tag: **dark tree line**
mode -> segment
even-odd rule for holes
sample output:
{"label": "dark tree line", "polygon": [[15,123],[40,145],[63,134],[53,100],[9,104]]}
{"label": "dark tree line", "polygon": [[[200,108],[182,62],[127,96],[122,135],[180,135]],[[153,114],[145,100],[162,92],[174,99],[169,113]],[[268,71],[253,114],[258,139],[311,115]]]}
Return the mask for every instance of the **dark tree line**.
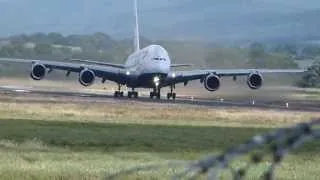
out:
{"label": "dark tree line", "polygon": [[0,47],[0,56],[3,57],[28,58],[46,58],[50,59],[73,58],[98,59],[101,59],[112,62],[117,61],[123,61],[124,55],[128,48],[127,44],[121,43],[112,39],[112,38],[107,35],[103,33],[95,33],[91,35],[74,35],[64,36],[59,33],[51,33],[47,34],[41,33],[36,33],[28,36],[26,35],[21,35],[10,37],[1,41],[6,42],[10,42]]}
{"label": "dark tree line", "polygon": [[[104,61],[122,63],[125,59],[132,51],[132,40],[116,40],[103,33],[99,32],[89,35],[71,35],[63,36],[62,34],[53,32],[48,34],[42,33],[37,33],[29,35],[25,35],[25,34],[14,36],[0,40],[0,57],[29,58],[38,58],[61,59],[62,57],[73,58],[96,59],[106,60]],[[151,41],[142,37],[141,42],[142,46],[152,43]],[[10,42],[2,45],[5,42]]]}
{"label": "dark tree line", "polygon": [[[18,35],[3,39],[0,39],[0,57],[24,58],[58,60],[62,60],[71,58],[82,59],[88,59],[101,60],[110,62],[123,63],[128,55],[133,52],[132,45],[132,40],[125,39],[123,40],[116,40],[103,33],[99,32],[89,35],[72,35],[64,36],[59,33],[37,33],[29,35]],[[197,65],[204,65],[200,62],[199,57],[203,58],[202,62],[206,62],[206,66],[211,66],[217,68],[298,68],[291,55],[298,51],[297,46],[291,45],[279,45],[272,49],[266,47],[266,45],[261,43],[254,43],[247,48],[239,48],[211,47],[204,43],[200,45],[197,43],[190,43],[186,46],[184,42],[166,41],[156,42],[168,48],[170,55],[175,63],[191,63]],[[313,65],[298,84],[303,87],[316,86],[319,82],[319,63]],[[320,48],[311,45],[304,48],[303,53],[315,56],[320,53]],[[142,37],[141,40],[141,46],[143,47],[154,42]]]}
{"label": "dark tree line", "polygon": [[273,45],[270,49],[270,51],[275,52],[284,53],[290,55],[294,57],[298,60],[311,59],[318,58],[316,57],[320,56],[320,44],[312,44],[304,43],[298,44],[292,43],[288,43],[286,44],[281,44]]}
{"label": "dark tree line", "polygon": [[302,79],[298,82],[298,86],[303,87],[320,87],[320,61],[318,60],[313,63],[312,66],[309,67],[307,73],[306,71],[302,77]]}
{"label": "dark tree line", "polygon": [[8,38],[12,43],[13,44],[23,44],[28,42],[32,42],[38,44],[55,44],[69,46],[78,46],[82,47],[91,46],[95,48],[96,49],[108,49],[115,45],[117,42],[114,40],[109,36],[103,33],[99,32],[95,33],[91,35],[73,35],[63,36],[62,34],[53,32],[48,34],[42,33],[37,33],[29,35],[23,35],[25,34],[14,36]]}
{"label": "dark tree line", "polygon": [[251,67],[256,68],[297,68],[297,64],[294,61],[292,57],[285,53],[275,52],[268,52],[263,44],[259,43],[254,43],[250,46],[248,58],[248,63]]}

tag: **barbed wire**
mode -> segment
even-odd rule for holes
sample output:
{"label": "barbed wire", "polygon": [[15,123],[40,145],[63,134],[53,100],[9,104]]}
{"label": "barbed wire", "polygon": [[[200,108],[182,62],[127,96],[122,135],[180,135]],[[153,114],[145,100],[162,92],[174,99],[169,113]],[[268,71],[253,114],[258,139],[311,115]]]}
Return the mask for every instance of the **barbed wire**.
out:
{"label": "barbed wire", "polygon": [[[225,152],[218,155],[212,155],[197,161],[174,161],[164,164],[150,165],[137,167],[121,171],[115,174],[107,176],[105,180],[116,179],[120,177],[125,176],[142,171],[147,171],[156,170],[164,167],[173,168],[184,167],[182,172],[174,174],[172,178],[173,180],[186,179],[192,180],[206,174],[208,180],[217,180],[222,170],[230,170],[234,180],[240,180],[244,179],[249,169],[252,165],[256,165],[262,162],[264,157],[271,153],[272,160],[266,171],[262,173],[261,179],[266,180],[275,180],[275,169],[283,160],[288,153],[302,146],[305,142],[309,141],[320,140],[320,128],[316,128],[320,123],[320,118],[306,123],[301,123],[291,127],[278,129],[269,133],[255,136],[244,143],[226,150]],[[249,153],[250,161],[244,167],[235,169],[230,165],[232,161],[241,156],[248,155]]]}

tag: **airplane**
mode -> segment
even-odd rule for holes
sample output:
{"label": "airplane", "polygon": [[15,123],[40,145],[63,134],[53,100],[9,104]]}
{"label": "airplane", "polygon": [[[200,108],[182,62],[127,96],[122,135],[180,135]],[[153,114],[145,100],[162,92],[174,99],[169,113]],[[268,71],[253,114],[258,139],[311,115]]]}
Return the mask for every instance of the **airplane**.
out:
{"label": "airplane", "polygon": [[138,98],[138,92],[134,90],[137,88],[144,88],[153,89],[150,93],[150,98],[161,99],[161,88],[166,87],[170,87],[170,92],[167,93],[167,99],[176,99],[175,85],[183,82],[185,87],[189,81],[198,80],[203,84],[205,89],[211,92],[218,90],[221,84],[221,78],[226,76],[233,77],[234,81],[239,76],[247,76],[247,85],[254,90],[259,89],[263,84],[263,78],[262,74],[267,73],[300,73],[306,71],[303,69],[206,69],[184,70],[178,71],[172,68],[178,67],[189,66],[188,64],[171,64],[171,60],[168,51],[160,45],[153,44],[140,49],[139,34],[138,11],[138,1],[134,0],[134,15],[135,19],[134,42],[134,52],[129,55],[125,64],[116,64],[87,60],[73,60],[79,62],[64,62],[41,60],[11,59],[13,58],[0,58],[0,61],[24,63],[31,63],[31,68],[30,77],[34,80],[41,80],[53,70],[61,70],[66,71],[66,76],[69,76],[71,72],[79,73],[78,78],[79,83],[86,87],[92,85],[97,78],[101,78],[103,83],[107,80],[117,83],[118,89],[114,93],[114,97],[123,97],[125,92],[121,91],[121,86],[126,86],[132,90],[127,92],[128,98]]}

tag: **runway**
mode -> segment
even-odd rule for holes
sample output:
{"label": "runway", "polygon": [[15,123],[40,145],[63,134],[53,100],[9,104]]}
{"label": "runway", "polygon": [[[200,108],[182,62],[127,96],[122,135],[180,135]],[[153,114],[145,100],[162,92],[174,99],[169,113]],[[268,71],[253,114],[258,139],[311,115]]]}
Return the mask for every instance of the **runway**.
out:
{"label": "runway", "polygon": [[[29,103],[36,102],[45,102],[49,103],[60,102],[81,102],[104,103],[121,103],[138,102],[142,103],[144,102],[148,103],[182,105],[191,105],[211,107],[241,107],[267,109],[271,109],[291,111],[301,111],[320,112],[320,103],[316,102],[308,101],[286,101],[288,102],[263,99],[255,100],[257,99],[243,99],[239,100],[221,99],[216,99],[200,98],[183,96],[178,94],[177,99],[173,101],[174,100],[167,100],[166,97],[161,97],[163,98],[159,100],[155,99],[150,99],[146,94],[142,94],[138,99],[130,99],[126,97],[118,98],[114,98],[112,92],[101,93],[81,92],[70,91],[48,90],[37,89],[32,87],[18,86],[0,86],[0,93],[9,95],[20,96],[26,96],[30,95],[42,97],[42,99],[37,98],[28,100]],[[0,102],[9,101],[9,99],[7,98],[0,98]],[[59,97],[61,98],[52,100],[52,97]],[[15,99],[14,101],[18,102],[24,100]]]}

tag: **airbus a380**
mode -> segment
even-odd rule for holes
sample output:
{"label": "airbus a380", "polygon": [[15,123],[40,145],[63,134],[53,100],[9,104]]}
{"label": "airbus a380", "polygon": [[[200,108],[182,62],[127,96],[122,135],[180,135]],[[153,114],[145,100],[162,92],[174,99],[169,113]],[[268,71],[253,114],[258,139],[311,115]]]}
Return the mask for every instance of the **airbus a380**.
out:
{"label": "airbus a380", "polygon": [[127,59],[125,65],[99,62],[87,60],[79,60],[79,62],[64,62],[40,60],[11,59],[5,58],[1,58],[0,61],[13,62],[27,62],[32,64],[30,75],[33,80],[41,80],[54,69],[67,71],[66,72],[67,77],[71,72],[79,73],[79,83],[84,86],[89,86],[93,84],[97,77],[102,79],[102,83],[107,80],[112,81],[118,84],[118,90],[114,92],[114,97],[121,97],[125,95],[121,89],[124,85],[132,89],[128,93],[129,98],[137,98],[139,93],[135,91],[135,88],[145,88],[154,89],[150,93],[150,98],[156,98],[160,99],[161,95],[161,88],[166,87],[170,87],[170,92],[166,94],[168,99],[176,99],[176,93],[174,93],[175,85],[179,83],[184,83],[185,87],[191,80],[199,80],[209,92],[218,90],[221,84],[221,77],[228,76],[236,78],[238,76],[247,76],[247,85],[252,89],[258,89],[262,86],[263,82],[262,74],[267,73],[299,73],[305,71],[302,69],[216,69],[174,71],[172,67],[186,66],[182,64],[178,65],[171,64],[171,60],[169,55],[165,48],[159,45],[150,45],[140,50],[139,41],[138,11],[137,0],[134,0],[135,30],[135,43],[134,41],[135,50]]}

